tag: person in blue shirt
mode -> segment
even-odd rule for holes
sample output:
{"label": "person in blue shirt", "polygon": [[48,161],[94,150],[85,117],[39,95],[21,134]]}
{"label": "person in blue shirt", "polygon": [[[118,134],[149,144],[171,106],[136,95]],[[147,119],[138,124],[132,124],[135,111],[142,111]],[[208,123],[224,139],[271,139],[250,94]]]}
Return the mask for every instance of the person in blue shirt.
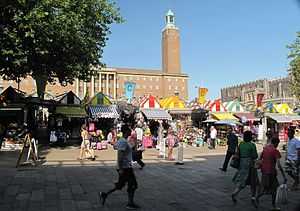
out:
{"label": "person in blue shirt", "polygon": [[100,192],[100,199],[103,206],[105,203],[106,199],[109,195],[117,190],[121,190],[126,184],[127,182],[128,202],[126,208],[132,210],[137,209],[140,207],[134,203],[134,193],[138,186],[134,172],[132,166],[132,147],[130,143],[129,142],[128,138],[131,134],[131,130],[128,125],[123,125],[121,129],[122,135],[122,137],[118,140],[116,144],[117,154],[117,169],[119,176],[118,182],[116,184],[115,182],[115,187],[107,192]]}
{"label": "person in blue shirt", "polygon": [[287,174],[294,180],[294,183],[292,187],[292,190],[297,190],[299,185],[299,176],[300,156],[300,141],[294,137],[295,133],[295,131],[293,128],[289,128],[288,131],[288,135],[289,139],[287,147],[287,151],[286,170]]}

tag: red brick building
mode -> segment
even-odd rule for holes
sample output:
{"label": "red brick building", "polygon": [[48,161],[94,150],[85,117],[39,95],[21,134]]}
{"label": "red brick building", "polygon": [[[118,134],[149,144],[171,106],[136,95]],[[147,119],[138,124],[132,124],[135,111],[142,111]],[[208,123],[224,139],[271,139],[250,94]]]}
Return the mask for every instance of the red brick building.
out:
{"label": "red brick building", "polygon": [[[67,86],[62,86],[58,83],[51,85],[47,85],[46,90],[46,97],[55,96],[71,90],[81,98],[83,98],[88,91],[90,97],[98,92],[102,92],[110,96],[114,99],[118,99],[124,96],[124,86],[125,82],[132,82],[136,83],[135,96],[140,97],[146,94],[151,94],[160,98],[166,97],[178,93],[181,98],[188,99],[188,75],[182,73],[180,59],[180,37],[179,30],[175,24],[175,17],[172,11],[170,9],[166,15],[166,25],[162,32],[162,70],[149,70],[137,68],[112,68],[112,67],[100,69],[99,70],[97,75],[93,76],[91,82],[85,82],[77,80],[72,84],[68,84]],[[19,85],[20,89],[28,94],[36,93],[36,88],[35,81],[30,77],[22,80]],[[2,80],[0,78],[0,91],[10,86],[17,88],[18,86],[15,82]]]}

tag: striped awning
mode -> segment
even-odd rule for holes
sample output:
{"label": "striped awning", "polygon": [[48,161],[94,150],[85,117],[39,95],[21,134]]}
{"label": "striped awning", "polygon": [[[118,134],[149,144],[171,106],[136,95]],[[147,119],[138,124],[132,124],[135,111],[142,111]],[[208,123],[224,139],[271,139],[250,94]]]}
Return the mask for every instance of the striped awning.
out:
{"label": "striped awning", "polygon": [[146,116],[147,119],[158,120],[171,120],[172,118],[168,112],[166,110],[162,109],[141,109],[142,113]]}
{"label": "striped awning", "polygon": [[95,106],[89,106],[89,112],[93,119],[94,118],[118,118],[119,116],[119,115],[115,106],[110,106],[99,105]]}

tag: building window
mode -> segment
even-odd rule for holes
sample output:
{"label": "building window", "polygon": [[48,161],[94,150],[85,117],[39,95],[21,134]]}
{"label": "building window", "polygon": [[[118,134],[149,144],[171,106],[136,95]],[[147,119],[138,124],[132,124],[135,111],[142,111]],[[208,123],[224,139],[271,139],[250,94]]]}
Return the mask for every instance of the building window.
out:
{"label": "building window", "polygon": [[154,80],[152,79],[154,78],[150,77],[150,81]]}
{"label": "building window", "polygon": [[185,90],[185,87],[183,85],[182,90]]}
{"label": "building window", "polygon": [[153,87],[151,84],[149,87],[152,91]]}
{"label": "building window", "polygon": [[140,85],[138,83],[136,86],[137,89],[140,89]]}
{"label": "building window", "polygon": [[155,90],[159,90],[159,86],[157,84],[155,88],[157,89]]}
{"label": "building window", "polygon": [[173,87],[169,86],[169,90],[173,89],[171,88]]}
{"label": "building window", "polygon": [[172,79],[168,78],[168,82],[172,81],[170,80]]}
{"label": "building window", "polygon": [[185,82],[184,78],[183,80],[182,78],[182,82]]}
{"label": "building window", "polygon": [[129,80],[132,81],[133,79],[133,77],[129,77]]}
{"label": "building window", "polygon": [[178,82],[178,81],[177,77],[175,81]]}
{"label": "building window", "polygon": [[139,77],[137,76],[136,75],[136,80],[139,81]]}
{"label": "building window", "polygon": [[157,83],[159,80],[158,76],[156,79]]}
{"label": "building window", "polygon": [[175,90],[178,90],[178,86],[175,86]]}
{"label": "building window", "polygon": [[144,76],[143,80],[146,81],[146,78]]}
{"label": "building window", "polygon": [[146,85],[143,85],[143,89],[146,89]]}
{"label": "building window", "polygon": [[117,83],[116,88],[119,89],[119,83]]}

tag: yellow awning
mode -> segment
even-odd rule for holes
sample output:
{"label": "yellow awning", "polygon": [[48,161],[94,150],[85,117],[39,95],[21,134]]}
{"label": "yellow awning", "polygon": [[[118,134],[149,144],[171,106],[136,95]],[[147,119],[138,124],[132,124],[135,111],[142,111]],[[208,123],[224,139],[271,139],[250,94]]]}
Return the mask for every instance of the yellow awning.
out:
{"label": "yellow awning", "polygon": [[274,105],[276,111],[281,114],[292,114],[293,112],[293,111],[289,106],[289,105],[285,103],[281,103],[283,104]]}
{"label": "yellow awning", "polygon": [[166,98],[160,101],[160,103],[162,107],[162,108],[166,109],[179,108],[185,108],[185,104],[184,101],[183,101],[177,96],[172,96],[167,98]]}
{"label": "yellow awning", "polygon": [[223,113],[211,113],[212,117],[217,120],[235,120],[239,121],[238,120],[235,116],[234,117],[232,113],[225,112]]}

